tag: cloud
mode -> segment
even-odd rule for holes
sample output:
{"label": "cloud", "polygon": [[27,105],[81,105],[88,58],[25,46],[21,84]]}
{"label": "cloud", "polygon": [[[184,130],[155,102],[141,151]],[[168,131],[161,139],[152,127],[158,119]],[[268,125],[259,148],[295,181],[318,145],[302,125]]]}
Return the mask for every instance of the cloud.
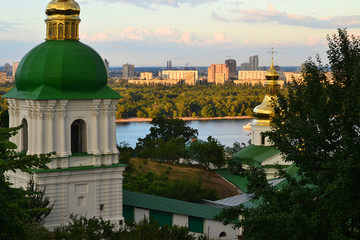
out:
{"label": "cloud", "polygon": [[220,16],[215,12],[213,10],[211,17],[213,20],[225,22],[229,22],[230,21],[226,18],[222,16]]}
{"label": "cloud", "polygon": [[179,7],[184,4],[193,6],[210,3],[211,2],[215,2],[220,0],[95,0],[97,1],[110,3],[114,3],[118,2],[131,4],[139,7],[146,8],[151,8],[155,6],[165,5],[168,6],[175,7]]}
{"label": "cloud", "polygon": [[91,35],[85,32],[81,32],[80,37],[83,40],[94,42],[106,42],[127,41],[131,41],[146,42],[146,44],[156,44],[170,42],[177,43],[181,43],[187,45],[196,45],[201,42],[198,37],[194,32],[188,31],[182,32],[176,29],[169,27],[164,27],[153,30],[143,29],[137,29],[133,27],[128,27],[118,33],[110,32],[106,33],[102,32]]}
{"label": "cloud", "polygon": [[22,24],[8,22],[0,21],[0,31],[8,31],[17,27]]}
{"label": "cloud", "polygon": [[216,32],[215,34],[214,32],[213,39],[207,41],[207,43],[211,44],[226,43],[233,43],[234,41],[230,38],[226,37],[226,35],[222,32]]}
{"label": "cloud", "polygon": [[270,4],[266,10],[254,8],[255,9],[244,9],[234,10],[233,12],[240,14],[239,18],[230,20],[218,15],[215,13],[212,14],[212,19],[220,21],[224,21],[224,20],[241,22],[256,23],[263,23],[274,22],[282,25],[299,26],[307,27],[315,29],[321,29],[353,27],[360,27],[360,15],[346,16],[323,17],[315,18],[317,17],[295,14],[290,14],[279,10],[274,8],[275,7]]}
{"label": "cloud", "polygon": [[194,45],[199,43],[199,41],[197,35],[194,33],[189,31],[185,31],[187,32],[184,32],[178,40],[177,42],[184,43],[187,45]]}

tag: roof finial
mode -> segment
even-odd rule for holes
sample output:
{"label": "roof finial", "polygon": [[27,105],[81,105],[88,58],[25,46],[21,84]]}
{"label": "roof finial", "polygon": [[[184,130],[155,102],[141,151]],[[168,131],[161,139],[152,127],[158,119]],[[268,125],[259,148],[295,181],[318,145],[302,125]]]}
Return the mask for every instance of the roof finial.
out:
{"label": "roof finial", "polygon": [[270,52],[269,50],[270,55],[271,54],[272,54],[271,65],[269,69],[266,74],[266,78],[268,79],[277,80],[279,76],[279,74],[276,70],[274,66],[273,58],[274,54],[278,53],[274,50],[273,46]]}

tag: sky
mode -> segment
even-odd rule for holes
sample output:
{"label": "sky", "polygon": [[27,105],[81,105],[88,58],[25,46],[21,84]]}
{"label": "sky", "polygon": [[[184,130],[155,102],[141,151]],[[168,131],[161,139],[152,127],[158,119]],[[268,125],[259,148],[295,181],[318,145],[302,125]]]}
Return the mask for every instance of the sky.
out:
{"label": "sky", "polygon": [[[349,34],[360,35],[360,0],[234,0],[77,0],[81,8],[80,41],[90,46],[110,62],[110,68],[127,63],[133,64],[137,67],[152,66],[166,66],[166,60],[172,60],[174,66],[208,66],[215,63],[224,63],[224,59],[235,59],[238,65],[249,60],[250,55],[259,55],[259,66],[270,66],[271,56],[269,52],[273,47],[277,53],[274,56],[275,64],[282,66],[299,66],[310,57],[315,58],[317,53],[326,64],[327,36],[335,34],[338,28],[347,28]],[[13,0],[0,3],[0,66],[20,60],[32,48],[44,41],[45,35],[45,8],[50,1],[32,0]]]}

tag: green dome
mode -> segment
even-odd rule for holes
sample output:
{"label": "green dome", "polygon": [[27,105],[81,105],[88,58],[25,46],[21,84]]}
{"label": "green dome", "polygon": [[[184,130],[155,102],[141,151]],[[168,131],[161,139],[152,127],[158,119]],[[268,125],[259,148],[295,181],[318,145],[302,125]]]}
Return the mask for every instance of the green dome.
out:
{"label": "green dome", "polygon": [[103,61],[97,52],[88,46],[78,41],[65,40],[63,41],[47,41],[37,46],[24,56],[20,63],[15,76],[16,86],[4,96],[10,98],[41,100],[50,99],[116,99],[120,97],[117,93],[107,86],[107,74]]}

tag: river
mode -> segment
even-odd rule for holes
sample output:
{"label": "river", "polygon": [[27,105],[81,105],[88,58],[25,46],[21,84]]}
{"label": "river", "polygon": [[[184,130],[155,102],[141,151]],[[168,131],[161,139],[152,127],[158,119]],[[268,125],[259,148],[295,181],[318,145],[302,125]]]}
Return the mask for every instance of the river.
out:
{"label": "river", "polygon": [[[239,119],[231,120],[228,119],[224,120],[216,120],[186,121],[187,125],[199,131],[198,139],[206,140],[209,135],[220,141],[220,143],[226,146],[232,146],[235,141],[242,142],[247,144],[250,139],[250,130],[244,130],[243,126],[252,121],[251,119]],[[144,138],[149,132],[149,130],[152,125],[148,122],[125,122],[121,123],[117,123],[116,130],[117,142],[127,142],[131,147],[135,147],[137,142],[137,138]]]}

